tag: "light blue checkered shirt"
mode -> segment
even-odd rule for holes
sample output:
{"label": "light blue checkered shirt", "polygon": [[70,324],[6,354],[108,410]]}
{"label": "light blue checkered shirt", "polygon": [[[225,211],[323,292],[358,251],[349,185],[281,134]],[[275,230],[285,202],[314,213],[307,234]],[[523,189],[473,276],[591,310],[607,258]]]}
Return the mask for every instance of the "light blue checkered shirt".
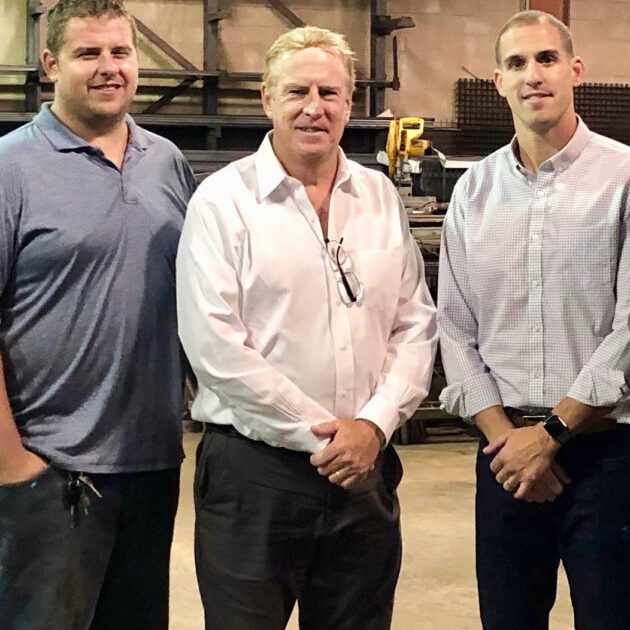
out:
{"label": "light blue checkered shirt", "polygon": [[516,140],[476,164],[458,181],[444,222],[439,275],[438,322],[443,359],[448,385],[440,396],[445,410],[468,418],[489,406],[552,407],[565,395],[592,406],[616,406],[614,415],[621,421],[630,422],[629,382],[630,378],[630,244],[626,238],[630,217],[630,148],[594,133],[580,120],[576,133],[566,147],[542,164],[537,174],[520,165],[515,154]]}

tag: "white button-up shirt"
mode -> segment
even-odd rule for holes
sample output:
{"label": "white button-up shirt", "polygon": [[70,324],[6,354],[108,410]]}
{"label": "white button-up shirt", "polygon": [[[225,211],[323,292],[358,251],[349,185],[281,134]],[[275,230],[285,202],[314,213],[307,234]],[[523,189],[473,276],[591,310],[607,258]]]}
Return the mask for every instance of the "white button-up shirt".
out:
{"label": "white button-up shirt", "polygon": [[444,224],[440,263],[438,317],[443,362],[449,384],[440,397],[447,410],[467,418],[494,404],[515,407],[553,407],[566,395],[591,406],[616,406],[615,415],[622,421],[630,421],[627,384],[630,379],[630,244],[628,237],[630,214],[630,148],[592,132],[580,121],[575,134],[567,146],[542,164],[536,174],[525,169],[515,156],[516,140],[479,163],[458,180]]}
{"label": "white button-up shirt", "polygon": [[428,392],[436,346],[435,309],[425,282],[422,258],[410,234],[404,208],[393,186],[385,176],[346,159],[342,151],[329,206],[328,238],[340,242],[350,260],[343,268],[354,273],[365,289],[360,303],[347,306],[340,294],[339,274],[333,269],[318,218],[301,183],[287,174],[274,154],[269,135],[255,154],[233,163],[204,180],[190,202],[177,257],[178,315],[181,341],[200,384],[192,409],[192,417],[200,421],[232,425],[245,436],[277,446],[314,453],[326,443],[313,435],[310,427],[337,418],[365,418],[375,423],[389,439],[396,428],[410,416]]}

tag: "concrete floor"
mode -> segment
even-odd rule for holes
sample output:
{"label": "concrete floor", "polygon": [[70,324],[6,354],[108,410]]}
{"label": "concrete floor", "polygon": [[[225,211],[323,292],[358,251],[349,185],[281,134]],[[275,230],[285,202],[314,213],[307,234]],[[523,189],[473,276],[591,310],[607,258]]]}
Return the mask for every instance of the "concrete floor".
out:
{"label": "concrete floor", "polygon": [[[399,490],[401,504],[404,553],[402,569],[397,591],[392,630],[476,630],[480,628],[476,595],[473,541],[474,462],[476,444],[472,441],[406,446],[397,448],[406,472]],[[193,536],[194,514],[192,503],[192,482],[194,470],[194,450],[200,434],[185,434],[184,441],[187,455],[182,474],[182,490],[173,546],[171,597],[171,630],[203,630],[203,615],[196,585],[193,555]],[[570,630],[573,626],[566,577],[561,573],[557,602],[552,614],[551,630]],[[293,617],[287,629],[298,630],[297,622]]]}

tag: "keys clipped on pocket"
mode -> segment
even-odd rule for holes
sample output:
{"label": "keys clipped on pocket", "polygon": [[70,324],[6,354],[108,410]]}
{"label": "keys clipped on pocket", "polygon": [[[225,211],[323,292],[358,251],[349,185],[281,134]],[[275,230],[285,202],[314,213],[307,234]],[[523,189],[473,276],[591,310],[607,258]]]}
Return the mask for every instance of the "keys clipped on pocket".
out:
{"label": "keys clipped on pocket", "polygon": [[64,507],[69,511],[70,517],[70,523],[72,528],[76,527],[80,522],[81,518],[88,515],[92,495],[98,498],[102,498],[102,495],[95,486],[90,478],[84,473],[80,473],[70,472],[64,485],[63,498]]}

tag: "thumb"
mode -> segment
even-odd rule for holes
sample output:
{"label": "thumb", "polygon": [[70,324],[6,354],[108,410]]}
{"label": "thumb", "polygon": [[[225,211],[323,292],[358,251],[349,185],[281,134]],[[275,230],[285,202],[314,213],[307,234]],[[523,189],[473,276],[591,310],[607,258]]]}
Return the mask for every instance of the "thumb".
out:
{"label": "thumb", "polygon": [[500,437],[489,444],[483,450],[484,455],[493,455],[497,453],[504,447],[507,442],[508,438],[508,434],[505,434]]}
{"label": "thumb", "polygon": [[311,431],[318,437],[332,437],[336,434],[339,429],[339,423],[335,420],[315,425],[311,427]]}

